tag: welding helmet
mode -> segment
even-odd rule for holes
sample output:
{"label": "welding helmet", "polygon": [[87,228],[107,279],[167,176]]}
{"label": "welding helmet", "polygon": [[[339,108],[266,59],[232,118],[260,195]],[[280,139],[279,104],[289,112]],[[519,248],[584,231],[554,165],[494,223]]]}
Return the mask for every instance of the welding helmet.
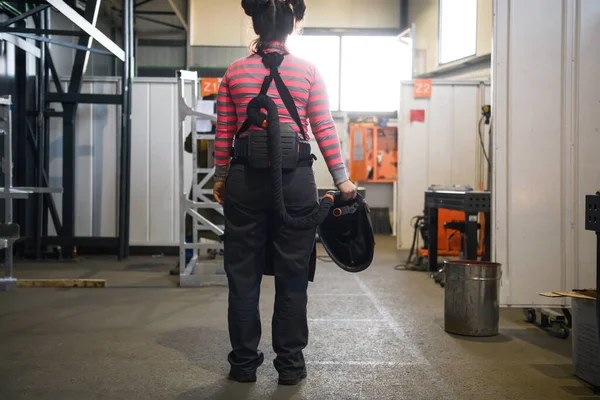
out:
{"label": "welding helmet", "polygon": [[342,202],[337,195],[333,206],[325,220],[320,225],[318,229],[319,238],[330,258],[344,271],[356,273],[366,270],[371,264],[373,260],[375,244],[374,235],[370,214],[370,210],[366,200],[358,193],[354,200]]}

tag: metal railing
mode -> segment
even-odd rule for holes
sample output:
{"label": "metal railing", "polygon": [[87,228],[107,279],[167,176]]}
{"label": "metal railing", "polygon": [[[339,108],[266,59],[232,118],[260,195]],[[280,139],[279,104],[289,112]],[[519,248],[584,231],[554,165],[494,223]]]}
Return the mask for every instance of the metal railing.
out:
{"label": "metal railing", "polygon": [[[220,237],[223,233],[223,228],[199,213],[199,209],[212,209],[223,215],[223,208],[211,199],[212,189],[205,187],[214,175],[213,158],[209,150],[206,165],[198,166],[198,141],[205,140],[211,141],[213,149],[215,134],[198,134],[196,120],[216,121],[216,115],[203,113],[196,110],[198,99],[198,77],[197,72],[181,70],[178,73],[178,99],[179,127],[178,134],[179,152],[178,169],[179,191],[179,214],[180,222],[179,231],[180,251],[179,255],[180,275],[180,286],[200,286],[205,284],[216,283],[222,284],[226,282],[223,266],[205,259],[208,250],[223,250],[223,243],[209,243],[199,238],[199,231],[211,231]],[[192,178],[191,193],[186,193],[191,184],[185,181],[184,148],[185,126],[187,118],[191,118]],[[186,236],[186,219],[189,215],[192,219],[192,242],[188,244]],[[192,87],[191,107],[186,100],[186,87],[190,83]],[[186,250],[193,250],[193,257],[186,263]],[[202,180],[198,179],[199,175],[203,175]]]}

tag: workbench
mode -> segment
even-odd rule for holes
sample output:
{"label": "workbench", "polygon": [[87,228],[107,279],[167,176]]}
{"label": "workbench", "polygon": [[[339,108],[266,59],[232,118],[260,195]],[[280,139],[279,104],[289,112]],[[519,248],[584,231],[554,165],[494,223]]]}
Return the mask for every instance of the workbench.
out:
{"label": "workbench", "polygon": [[466,240],[465,259],[472,260],[477,260],[478,248],[478,213],[484,213],[485,218],[484,231],[484,245],[485,249],[482,260],[487,261],[491,261],[491,192],[481,191],[425,190],[425,212],[427,216],[428,230],[428,268],[430,272],[434,272],[438,270],[438,265],[437,261],[438,255],[438,244],[437,240],[438,234],[438,209],[445,209],[465,212],[465,218],[466,228],[465,232]]}

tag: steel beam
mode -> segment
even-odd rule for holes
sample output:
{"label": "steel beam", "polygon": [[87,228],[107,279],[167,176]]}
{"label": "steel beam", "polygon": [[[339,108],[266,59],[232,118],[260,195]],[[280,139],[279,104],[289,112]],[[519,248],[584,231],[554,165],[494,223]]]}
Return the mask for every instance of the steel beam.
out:
{"label": "steel beam", "polygon": [[106,50],[97,49],[67,42],[60,41],[42,36],[30,34],[23,33],[19,33],[15,32],[13,35],[35,40],[37,41],[49,43],[64,47],[90,52],[103,55],[111,55],[113,54]]}
{"label": "steel beam", "polygon": [[97,41],[104,47],[122,61],[125,59],[125,54],[123,50],[98,29],[91,23],[84,18],[76,11],[71,8],[62,0],[47,0],[54,8],[60,12],[67,18]]}
{"label": "steel beam", "polygon": [[9,15],[15,16],[15,17],[19,15],[19,13],[14,11],[14,9],[12,8],[7,7],[5,4],[0,3],[0,10],[2,10],[8,14]]}
{"label": "steel beam", "polygon": [[138,46],[142,47],[146,46],[151,47],[181,47],[185,45],[187,41],[181,40],[158,39],[138,39]]}
{"label": "steel beam", "polygon": [[[62,102],[64,111],[63,120],[63,186],[64,192],[62,198],[62,222],[63,226],[61,237],[64,241],[62,248],[62,258],[69,258],[73,256],[74,245],[72,241],[75,234],[75,217],[76,209],[75,194],[76,122],[77,108],[82,96],[80,92],[84,73],[86,68],[89,55],[89,51],[77,50],[74,61],[67,93],[63,94],[53,94],[49,93],[47,97],[49,102],[56,101]],[[100,4],[98,0],[88,0],[83,17],[76,15],[95,28]],[[93,39],[90,33],[90,37],[79,37],[78,46],[90,47]],[[71,18],[59,9],[66,17]],[[93,98],[95,95],[86,95]]]}
{"label": "steel beam", "polygon": [[[86,72],[89,59],[89,51],[77,51],[75,58],[73,71],[76,75],[75,80],[72,74],[68,92],[71,93],[75,92],[79,93],[81,88],[81,80]],[[101,0],[88,0],[84,14],[85,19],[93,25],[94,29],[96,26],[100,8]],[[78,41],[78,46],[89,49],[93,43],[93,35],[89,37],[80,37]],[[79,70],[79,63],[82,61],[83,65]]]}
{"label": "steel beam", "polygon": [[186,21],[186,19],[176,5],[173,0],[167,0],[170,6],[175,13],[180,22],[186,31],[188,31],[189,30],[188,25]]}
{"label": "steel beam", "polygon": [[[63,240],[62,253],[62,258],[71,258],[73,255],[73,245],[72,240],[75,233],[75,172],[76,146],[75,142],[76,118],[76,103],[63,103],[64,114],[63,119],[63,160],[62,165],[63,175],[62,179],[64,192],[62,196],[62,226],[61,239]],[[49,93],[49,101],[51,101]]]}
{"label": "steel beam", "polygon": [[40,58],[40,50],[37,46],[19,37],[6,33],[0,33],[0,40],[4,40],[11,43],[30,54],[31,54],[37,58]]}
{"label": "steel beam", "polygon": [[[42,141],[38,143],[42,162],[43,178],[48,182],[49,162],[50,124],[50,116],[45,113],[48,108],[49,104],[46,98],[44,104],[44,131],[42,137]],[[52,212],[52,205],[56,214],[56,218],[52,215],[53,220],[57,234],[61,234],[62,226],[52,195],[48,194],[44,196],[44,204],[42,218],[42,236],[47,236],[49,223],[48,218],[49,212]],[[44,68],[44,91],[46,96],[50,89],[50,80],[51,74],[55,74],[56,78],[57,90],[61,94],[63,91],[52,61],[49,44],[45,43],[44,45],[46,53],[46,62]],[[44,13],[44,27],[47,28],[51,27],[51,18],[50,9],[46,9]],[[43,183],[48,187],[49,183]],[[60,228],[55,222],[59,222]],[[51,64],[53,68],[51,71]]]}
{"label": "steel beam", "polygon": [[174,16],[176,15],[175,12],[171,11],[156,11],[140,10],[136,10],[135,13],[139,15],[167,15]]}
{"label": "steel beam", "polygon": [[160,25],[180,30],[185,31],[186,29],[180,26],[173,24],[161,21],[146,17],[138,15],[136,15],[136,18],[139,19],[154,23]]}
{"label": "steel beam", "polygon": [[42,11],[51,6],[48,4],[44,4],[23,13],[4,22],[0,24],[0,30],[20,21],[25,20],[25,19]]}
{"label": "steel beam", "polygon": [[142,1],[141,1],[135,4],[135,8],[136,8],[143,5],[151,2],[155,0],[144,0]]}
{"label": "steel beam", "polygon": [[119,105],[122,103],[121,99],[121,95],[95,94],[69,93],[48,93],[47,98],[49,102],[74,103],[73,104],[79,103],[90,104],[110,104]]}
{"label": "steel beam", "polygon": [[7,27],[0,29],[0,32],[9,33],[20,33],[40,35],[45,35],[68,36],[88,36],[86,32],[70,30],[51,29],[29,28],[25,28]]}
{"label": "steel beam", "polygon": [[48,44],[46,44],[46,55],[47,59],[48,67],[51,73],[53,81],[55,85],[57,92],[61,94],[64,94],[64,90],[59,78],[57,70],[53,61],[52,55]]}
{"label": "steel beam", "polygon": [[[18,189],[27,190],[32,189],[31,193],[36,193],[39,189],[40,192],[49,187],[49,182],[46,165],[45,150],[47,141],[45,133],[40,136],[41,141],[36,141],[32,135],[28,135],[29,141],[33,151],[37,156],[36,162],[38,162],[38,177],[39,181],[37,189],[31,188],[20,188]],[[62,193],[63,189],[50,189],[46,192],[44,191],[41,197],[45,202],[45,204],[50,213],[56,232],[60,235],[62,230],[62,226],[54,198],[52,197],[51,193]],[[40,217],[47,218],[47,214],[44,210],[40,215]],[[44,127],[44,130],[49,130],[47,122]],[[40,164],[40,158],[42,162]]]}
{"label": "steel beam", "polygon": [[[40,45],[41,56],[37,65],[37,91],[38,95],[37,102],[37,122],[36,126],[37,136],[36,145],[33,152],[35,156],[36,170],[35,185],[41,188],[44,186],[43,178],[45,174],[43,156],[43,144],[45,140],[44,136],[46,123],[48,122],[44,115],[44,111],[46,107],[46,99],[47,87],[45,74],[47,70],[46,65],[46,44]],[[41,239],[43,233],[43,219],[46,214],[44,211],[45,199],[44,195],[40,196],[35,196],[35,231],[34,244],[36,259],[41,259],[42,248]],[[37,14],[34,19],[37,28],[43,30],[47,27],[45,21],[45,13],[50,10],[46,8],[43,13]]]}
{"label": "steel beam", "polygon": [[131,177],[131,105],[132,78],[131,74],[132,70],[132,57],[134,45],[134,35],[133,31],[134,19],[134,4],[133,0],[122,0],[123,16],[123,47],[125,51],[125,55],[122,73],[122,96],[121,137],[119,187],[119,200],[118,205],[119,209],[118,248],[118,258],[121,260],[129,256],[130,207]]}
{"label": "steel beam", "polygon": [[[27,113],[31,92],[29,89],[27,69],[27,62],[28,57],[26,51],[17,50],[15,53],[15,88],[18,95],[13,98],[14,113],[13,117],[16,124],[14,128],[12,141],[13,145],[14,180],[11,182],[11,186],[30,186],[30,171],[32,171],[32,167],[28,162],[27,133],[27,124],[28,118]],[[25,236],[31,234],[30,213],[26,212],[30,203],[26,202],[19,202],[15,204],[14,221],[18,222],[21,228],[21,233]],[[17,22],[17,26],[24,26],[26,23],[25,19]],[[9,193],[4,193],[4,195],[9,195]]]}

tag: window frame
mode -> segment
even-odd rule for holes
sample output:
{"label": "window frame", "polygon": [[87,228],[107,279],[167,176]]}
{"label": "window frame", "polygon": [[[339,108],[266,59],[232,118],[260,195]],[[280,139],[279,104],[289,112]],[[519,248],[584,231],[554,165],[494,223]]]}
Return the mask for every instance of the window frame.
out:
{"label": "window frame", "polygon": [[442,4],[444,0],[438,0],[438,33],[437,37],[438,41],[437,52],[438,53],[437,62],[438,66],[444,66],[461,61],[469,59],[477,55],[478,38],[478,34],[479,20],[478,18],[479,14],[479,1],[477,0],[474,1],[475,5],[475,28],[474,53],[467,55],[448,61],[442,62],[442,14],[443,10]]}
{"label": "window frame", "polygon": [[362,110],[351,110],[353,111],[344,110],[342,106],[342,96],[344,92],[343,85],[344,63],[343,65],[344,55],[344,38],[347,37],[373,36],[388,37],[398,37],[397,33],[393,35],[386,31],[382,31],[379,35],[368,35],[363,32],[356,32],[352,31],[344,32],[339,32],[324,30],[304,30],[299,36],[307,37],[322,36],[328,36],[338,38],[339,47],[338,52],[338,64],[337,69],[338,75],[337,100],[337,104],[331,103],[331,97],[330,100],[330,112],[334,113],[357,114],[390,114],[398,111],[390,111]]}

